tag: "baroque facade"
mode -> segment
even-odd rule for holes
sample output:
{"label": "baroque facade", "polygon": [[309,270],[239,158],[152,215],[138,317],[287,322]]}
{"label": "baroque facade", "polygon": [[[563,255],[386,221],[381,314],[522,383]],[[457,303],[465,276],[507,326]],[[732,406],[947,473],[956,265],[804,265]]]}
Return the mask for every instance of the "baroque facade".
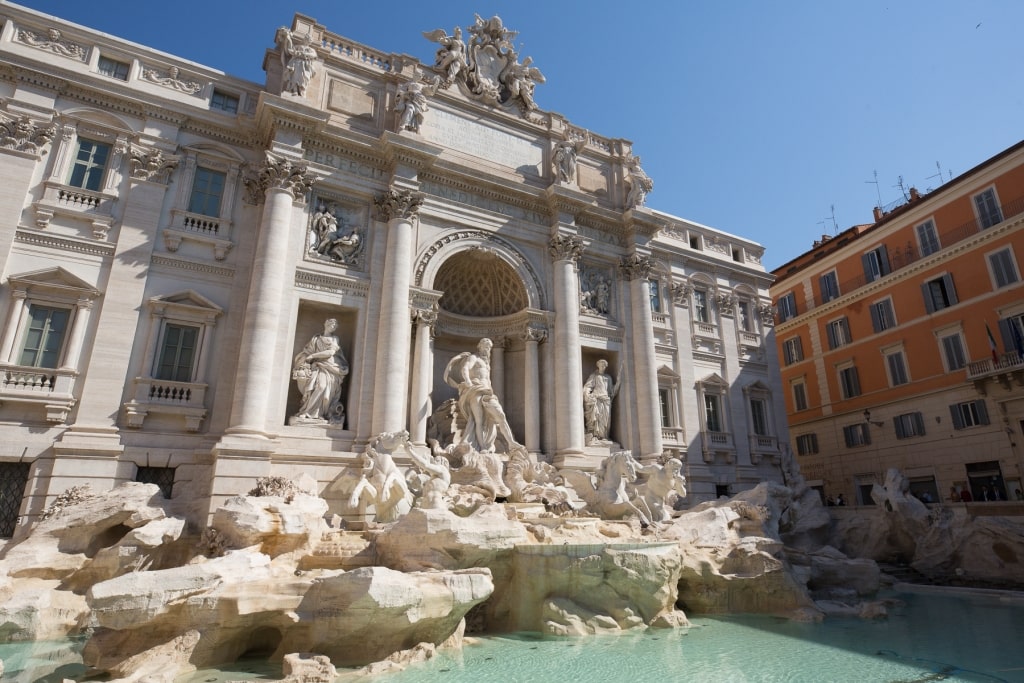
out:
{"label": "baroque facade", "polygon": [[905,200],[889,211],[875,209],[875,224],[856,226],[816,243],[813,249],[776,269],[772,295],[778,309],[777,338],[791,434],[803,474],[826,495],[870,506],[872,485],[884,483],[887,468],[900,468],[914,493],[929,501],[1020,500],[1024,458],[1024,295],[1020,265],[1024,247],[1024,143],[1019,143],[924,195],[911,187]]}
{"label": "baroque facade", "polygon": [[[509,32],[496,17],[454,30],[425,33],[423,64],[356,43],[299,14],[264,55],[265,85],[244,80],[7,3],[0,10],[0,228],[2,351],[0,478],[5,489],[5,535],[34,519],[64,490],[87,482],[102,490],[130,479],[157,482],[198,525],[227,497],[247,492],[260,477],[310,475],[333,506],[332,485],[378,435],[407,431],[414,449],[437,447],[461,387],[450,371],[459,355],[490,338],[490,381],[512,433],[534,459],[590,469],[618,448],[629,449],[643,462],[675,456],[684,461],[692,504],[777,478],[788,440],[762,246],[646,207],[652,185],[629,141],[599,136],[537,106],[541,71],[513,50]],[[610,413],[594,421],[596,385]],[[587,381],[602,360],[608,381]]]}

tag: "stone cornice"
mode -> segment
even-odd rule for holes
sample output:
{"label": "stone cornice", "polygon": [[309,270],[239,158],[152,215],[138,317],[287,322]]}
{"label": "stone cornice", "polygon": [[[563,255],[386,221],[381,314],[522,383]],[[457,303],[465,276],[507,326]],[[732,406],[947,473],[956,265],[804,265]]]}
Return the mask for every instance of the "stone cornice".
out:
{"label": "stone cornice", "polygon": [[399,165],[405,165],[420,170],[430,168],[438,157],[442,153],[444,148],[413,136],[386,131],[381,137],[381,146],[386,162],[393,168]]}
{"label": "stone cornice", "polygon": [[330,118],[330,113],[310,106],[295,98],[286,98],[261,91],[255,116],[256,126],[256,138],[265,146],[269,146],[278,130],[292,131],[301,138],[314,135],[322,131]]}
{"label": "stone cornice", "polygon": [[368,281],[356,278],[301,269],[296,269],[294,282],[296,288],[317,291],[323,291],[338,294],[346,294],[361,298],[367,298],[370,290],[370,285]]}
{"label": "stone cornice", "polygon": [[70,252],[103,257],[113,256],[115,249],[115,245],[111,243],[60,236],[32,229],[18,228],[15,237],[15,242],[56,249],[65,253]]}

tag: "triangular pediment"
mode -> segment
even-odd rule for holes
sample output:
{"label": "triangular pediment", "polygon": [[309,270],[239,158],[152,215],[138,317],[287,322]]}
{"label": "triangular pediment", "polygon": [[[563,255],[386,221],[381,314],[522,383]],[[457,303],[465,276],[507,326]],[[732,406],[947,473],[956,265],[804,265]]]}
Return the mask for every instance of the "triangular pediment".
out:
{"label": "triangular pediment", "polygon": [[728,387],[728,383],[717,373],[712,373],[697,381],[699,385],[712,386]]}
{"label": "triangular pediment", "polygon": [[762,381],[758,380],[746,386],[748,391],[761,391],[768,392],[771,390],[769,386]]}
{"label": "triangular pediment", "polygon": [[199,311],[199,310],[216,314],[222,313],[223,309],[214,302],[193,290],[185,290],[175,293],[152,297],[148,300],[151,306],[172,306]]}
{"label": "triangular pediment", "polygon": [[657,374],[658,378],[663,379],[669,379],[677,381],[680,379],[680,375],[674,371],[666,365],[663,364],[657,368]]}
{"label": "triangular pediment", "polygon": [[42,292],[61,293],[92,298],[101,293],[94,286],[61,267],[53,267],[9,276],[8,281],[13,290],[31,292]]}

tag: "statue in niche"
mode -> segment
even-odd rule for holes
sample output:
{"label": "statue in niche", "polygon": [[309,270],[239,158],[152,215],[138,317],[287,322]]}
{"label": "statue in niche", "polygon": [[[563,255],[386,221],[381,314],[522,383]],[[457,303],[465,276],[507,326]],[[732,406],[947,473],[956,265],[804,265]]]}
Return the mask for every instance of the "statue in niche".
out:
{"label": "statue in niche", "polygon": [[655,463],[638,468],[638,473],[647,475],[646,481],[637,487],[637,491],[646,504],[652,521],[657,522],[670,521],[674,503],[679,498],[685,498],[687,493],[685,476],[681,474],[682,468],[682,462],[675,458],[669,458],[664,465]]}
{"label": "statue in niche", "polygon": [[397,93],[395,111],[399,116],[396,130],[400,132],[404,130],[418,132],[423,122],[425,113],[428,109],[428,97],[435,95],[440,83],[440,77],[436,76],[432,82],[425,83],[420,80],[420,75],[418,71],[414,79],[400,86]]}
{"label": "statue in niche", "polygon": [[653,181],[643,170],[640,165],[640,156],[634,156],[627,162],[628,174],[626,179],[626,183],[629,188],[626,200],[626,209],[632,209],[642,206],[645,202],[646,196],[653,188]]}
{"label": "statue in niche", "polygon": [[317,54],[309,35],[297,35],[285,27],[280,27],[275,36],[275,41],[280,51],[281,62],[284,69],[282,91],[301,97],[305,97],[305,92],[314,74],[317,60]]}
{"label": "statue in niche", "polygon": [[323,333],[314,336],[294,358],[292,375],[302,396],[301,405],[296,415],[291,418],[290,424],[312,423],[317,424],[329,423],[343,425],[345,413],[341,398],[342,383],[349,372],[349,367],[335,332],[338,326],[337,320],[332,318],[324,322]]}
{"label": "statue in niche", "polygon": [[585,423],[585,436],[587,445],[608,445],[612,443],[608,438],[610,432],[611,416],[611,404],[619,389],[624,366],[620,365],[618,378],[614,380],[606,372],[608,365],[607,360],[599,359],[596,365],[596,371],[591,374],[583,385],[584,417]]}
{"label": "statue in niche", "polygon": [[322,204],[319,205],[311,220],[309,240],[309,252],[330,258],[334,261],[350,265],[356,264],[362,251],[363,243],[359,234],[354,228],[349,230],[343,218],[339,221],[337,206],[333,203],[326,207]]}
{"label": "statue in niche", "polygon": [[552,160],[553,168],[556,179],[561,182],[576,184],[577,180],[577,165],[578,155],[585,146],[584,140],[571,140],[567,138],[557,143],[554,149]]}
{"label": "statue in niche", "polygon": [[435,67],[445,75],[443,87],[447,87],[451,85],[462,70],[468,66],[466,55],[466,47],[462,37],[461,27],[454,27],[454,35],[448,36],[444,29],[437,29],[431,32],[423,32],[424,38],[438,43],[442,46],[437,50],[435,60]]}
{"label": "statue in niche", "polygon": [[482,338],[478,344],[478,354],[464,352],[457,355],[449,362],[444,371],[444,381],[458,391],[458,407],[465,424],[459,441],[467,443],[474,449],[482,453],[493,453],[498,435],[502,436],[507,451],[519,445],[513,436],[504,411],[491,385],[490,356],[493,343],[489,338]]}

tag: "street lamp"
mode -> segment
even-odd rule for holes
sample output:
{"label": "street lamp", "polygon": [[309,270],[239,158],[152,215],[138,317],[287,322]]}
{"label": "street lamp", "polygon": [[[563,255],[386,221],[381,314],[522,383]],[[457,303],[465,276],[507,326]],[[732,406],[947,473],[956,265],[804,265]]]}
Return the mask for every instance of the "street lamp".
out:
{"label": "street lamp", "polygon": [[871,413],[869,409],[865,409],[863,413],[865,423],[871,424],[877,427],[882,427],[885,423],[882,421],[875,421],[871,420]]}

